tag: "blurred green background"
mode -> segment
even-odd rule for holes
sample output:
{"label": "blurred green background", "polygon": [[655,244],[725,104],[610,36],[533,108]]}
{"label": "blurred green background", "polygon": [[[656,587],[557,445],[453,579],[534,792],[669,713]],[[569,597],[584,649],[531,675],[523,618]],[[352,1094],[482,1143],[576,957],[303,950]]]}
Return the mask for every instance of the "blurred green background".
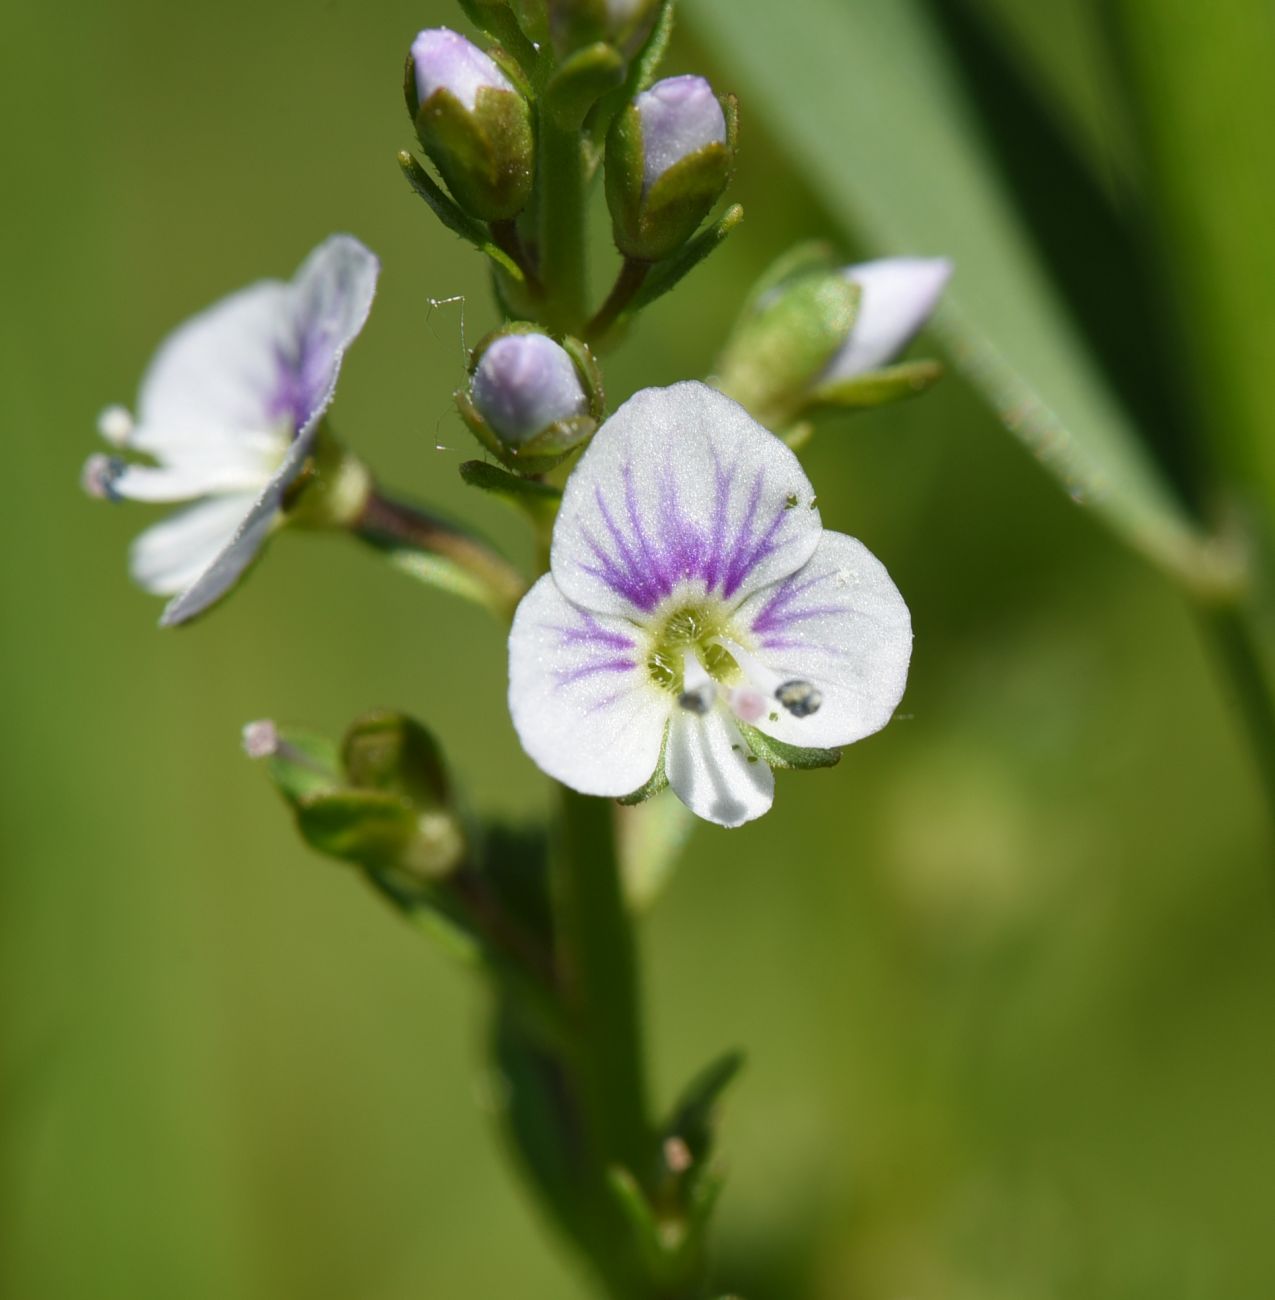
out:
{"label": "blurred green background", "polygon": [[[287,535],[228,604],[192,629],[159,634],[159,604],[128,584],[124,548],[147,514],[86,500],[76,486],[101,406],[128,400],[155,343],[186,315],[260,275],[287,275],[327,232],[352,230],[383,258],[380,298],[344,372],[334,423],[393,485],[472,516],[521,555],[519,522],[459,486],[455,466],[473,453],[448,401],[462,374],[462,318],[473,343],[494,322],[476,257],[436,226],[398,177],[392,154],[412,141],[399,94],[400,57],[417,28],[458,19],[445,0],[226,1],[210,9],[139,0],[9,6],[0,95],[6,120],[1,415],[11,455],[1,572],[6,700],[0,820],[0,1294],[26,1300],[398,1300],[429,1295],[559,1300],[585,1292],[509,1174],[490,1120],[479,991],[347,873],[303,849],[268,784],[238,751],[240,724],[267,715],[334,732],[368,706],[403,706],[436,727],[479,806],[531,815],[546,799],[506,720],[501,640],[482,614],[417,587],[342,540]],[[1063,495],[958,377],[925,400],[828,428],[805,455],[828,525],[860,536],[886,562],[912,607],[918,640],[904,717],[827,772],[781,777],[776,814],[738,833],[700,827],[675,882],[642,928],[648,1018],[660,1097],[724,1047],[746,1046],[751,1064],[728,1104],[722,1148],[730,1173],[717,1236],[721,1283],[752,1300],[1262,1299],[1275,1294],[1275,909],[1268,824],[1239,723],[1191,612],[1169,582]],[[1130,304],[1087,192],[1128,215],[1133,191],[1162,196],[1165,227],[1135,239],[1186,272],[1155,292],[1201,304],[1186,350],[1269,367],[1271,233],[1246,149],[1262,129],[1270,16],[1256,3],[1219,7],[1214,28],[1178,4],[1124,6],[1148,41],[1109,58],[1094,5],[992,1],[917,5],[938,53],[985,102],[977,118],[1079,321],[1107,323],[1108,362],[1173,480],[1192,481],[1172,432],[1176,382],[1145,341],[1163,322],[1150,297]],[[703,71],[742,96],[746,141],[735,191],[748,221],[683,292],[655,307],[607,371],[613,401],[638,386],[705,373],[751,278],[794,238],[825,233],[854,254],[889,245],[892,231],[837,207],[807,166],[903,128],[893,112],[839,114],[803,142],[751,81],[746,38],[717,41],[730,0],[694,0],[667,71]],[[1202,385],[1228,431],[1261,425],[1262,403]],[[995,100],[979,60],[1002,61],[1029,89],[1032,110]],[[817,44],[826,0],[789,0],[783,11]],[[1172,76],[1188,66],[1208,120],[1191,115]],[[1143,120],[1114,112],[1136,79]],[[894,0],[858,0],[867,25]],[[927,230],[946,218],[937,188]]]}

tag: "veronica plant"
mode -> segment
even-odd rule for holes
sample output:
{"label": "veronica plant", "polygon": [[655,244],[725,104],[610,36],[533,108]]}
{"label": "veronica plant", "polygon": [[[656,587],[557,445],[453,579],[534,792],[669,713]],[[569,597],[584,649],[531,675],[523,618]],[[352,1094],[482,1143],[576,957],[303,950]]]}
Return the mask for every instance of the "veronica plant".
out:
{"label": "veronica plant", "polygon": [[[654,80],[671,24],[672,0],[468,0],[464,9],[487,39],[436,28],[418,34],[407,57],[406,101],[427,162],[400,153],[400,167],[434,214],[488,258],[502,323],[475,348],[455,404],[483,454],[461,466],[463,480],[522,509],[536,541],[537,572],[522,575],[471,529],[382,491],[367,467],[336,437],[328,418],[339,370],[372,305],[378,262],[350,235],[326,240],[290,282],[259,282],[198,315],[165,342],[143,381],[136,418],[112,407],[102,425],[117,454],[90,459],[84,482],[99,497],[195,503],[144,532],[133,550],[132,574],[148,590],[171,597],[161,622],[183,623],[229,592],[274,533],[291,526],[345,530],[423,582],[482,601],[508,630],[510,717],[528,755],[556,784],[542,823],[512,830],[470,810],[432,733],[394,712],[361,716],[339,742],[260,719],[244,731],[245,750],[264,765],[310,847],[350,865],[397,910],[469,957],[492,991],[494,1064],[505,1080],[506,1126],[529,1186],[610,1297],[694,1300],[712,1293],[706,1231],[722,1179],[712,1157],[717,1103],[740,1058],[725,1054],[662,1111],[648,1097],[633,930],[642,877],[667,871],[674,836],[639,833],[684,808],[718,827],[739,827],[771,809],[777,769],[831,766],[841,748],[887,726],[905,690],[912,639],[909,609],[881,563],[856,539],[824,528],[813,488],[795,452],[818,413],[871,405],[924,389],[938,367],[895,358],[933,309],[951,268],[939,259],[892,259],[843,268],[823,250],[796,250],[753,289],[712,379],[639,390],[610,412],[600,360],[652,300],[673,290],[739,223],[737,206],[712,219],[735,162],[736,104],[693,74]],[[601,168],[617,253],[613,286],[594,304],[584,236],[591,183]]]}

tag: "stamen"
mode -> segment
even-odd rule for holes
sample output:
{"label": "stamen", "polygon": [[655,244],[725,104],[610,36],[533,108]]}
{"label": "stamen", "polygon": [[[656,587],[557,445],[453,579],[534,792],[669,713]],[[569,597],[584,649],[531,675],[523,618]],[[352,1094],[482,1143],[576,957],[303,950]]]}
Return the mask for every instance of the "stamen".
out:
{"label": "stamen", "polygon": [[791,714],[798,719],[807,717],[818,711],[822,704],[822,694],[810,681],[794,679],[782,683],[775,691],[775,699]]}
{"label": "stamen", "polygon": [[702,717],[709,712],[715,703],[717,691],[716,684],[696,655],[686,649],[683,653],[683,688],[678,697],[678,702],[681,707]]}
{"label": "stamen", "polygon": [[119,458],[98,453],[89,457],[82,470],[81,483],[85,492],[92,496],[100,499],[119,500],[119,495],[115,490],[114,485],[126,468],[126,463]]}
{"label": "stamen", "polygon": [[243,749],[249,758],[258,759],[270,757],[279,752],[280,742],[277,726],[272,720],[264,719],[250,722],[243,727],[241,735]]}
{"label": "stamen", "polygon": [[121,405],[112,405],[104,409],[99,415],[97,427],[101,437],[116,447],[126,447],[134,428],[134,421],[131,413]]}

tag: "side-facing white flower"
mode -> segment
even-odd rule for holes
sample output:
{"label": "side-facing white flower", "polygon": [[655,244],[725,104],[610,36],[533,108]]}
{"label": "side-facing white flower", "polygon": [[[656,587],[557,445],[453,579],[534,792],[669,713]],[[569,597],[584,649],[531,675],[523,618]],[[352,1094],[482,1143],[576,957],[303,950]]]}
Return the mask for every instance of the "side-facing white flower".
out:
{"label": "side-facing white flower", "polygon": [[121,407],[108,408],[100,422],[101,434],[117,446],[149,456],[155,464],[132,463],[116,456],[94,455],[85,466],[84,485],[94,495],[157,502],[194,501],[190,506],[141,533],[129,554],[132,577],[149,592],[172,597],[160,620],[165,627],[192,618],[225,594],[256,557],[269,534],[281,522],[284,499],[313,449],[320,421],[332,400],[344,352],[363,327],[373,299],[379,266],[375,256],[352,236],[336,234],[313,251],[290,282],[262,281],[227,297],[182,325],[162,344],[141,383],[135,422]]}
{"label": "side-facing white flower", "polygon": [[811,485],[794,454],[735,402],[699,382],[636,393],[602,426],[568,482],[553,537],[550,570],[521,601],[510,636],[510,707],[516,731],[529,755],[550,775],[582,793],[620,798],[647,785],[662,762],[668,782],[693,813],[724,826],[738,826],[769,810],[774,779],[756,735],[805,749],[846,746],[887,724],[904,691],[912,639],[908,609],[882,565],[854,538],[823,529]]}

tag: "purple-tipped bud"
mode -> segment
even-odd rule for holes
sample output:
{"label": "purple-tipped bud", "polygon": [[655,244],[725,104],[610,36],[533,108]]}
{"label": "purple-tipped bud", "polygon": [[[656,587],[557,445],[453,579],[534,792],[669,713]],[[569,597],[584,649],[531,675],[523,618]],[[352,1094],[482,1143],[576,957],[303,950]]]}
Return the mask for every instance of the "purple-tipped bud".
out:
{"label": "purple-tipped bud", "polygon": [[683,159],[712,144],[726,145],[727,129],[723,110],[708,81],[699,76],[683,75],[658,81],[648,90],[638,95],[635,102],[640,121],[643,150],[643,192],[647,192],[662,175]]}
{"label": "purple-tipped bud", "polygon": [[273,756],[280,751],[281,742],[277,726],[272,720],[264,719],[249,722],[242,728],[241,740],[244,751],[249,758],[260,759]]}
{"label": "purple-tipped bud", "polygon": [[514,87],[491,58],[466,38],[446,27],[420,31],[411,47],[411,58],[414,70],[416,91],[419,104],[424,105],[433,94],[441,90],[449,91],[468,111],[474,111],[478,91],[483,88],[512,91]]}
{"label": "purple-tipped bud", "polygon": [[885,366],[902,350],[932,314],[952,272],[952,262],[943,258],[895,257],[845,267],[841,275],[861,289],[858,309],[849,337],[828,366],[823,381],[848,379]]}
{"label": "purple-tipped bud", "polygon": [[483,352],[473,376],[471,394],[474,405],[492,430],[506,443],[514,446],[524,443],[557,422],[586,414],[589,402],[572,359],[560,345],[541,333],[509,334],[497,339]]}

